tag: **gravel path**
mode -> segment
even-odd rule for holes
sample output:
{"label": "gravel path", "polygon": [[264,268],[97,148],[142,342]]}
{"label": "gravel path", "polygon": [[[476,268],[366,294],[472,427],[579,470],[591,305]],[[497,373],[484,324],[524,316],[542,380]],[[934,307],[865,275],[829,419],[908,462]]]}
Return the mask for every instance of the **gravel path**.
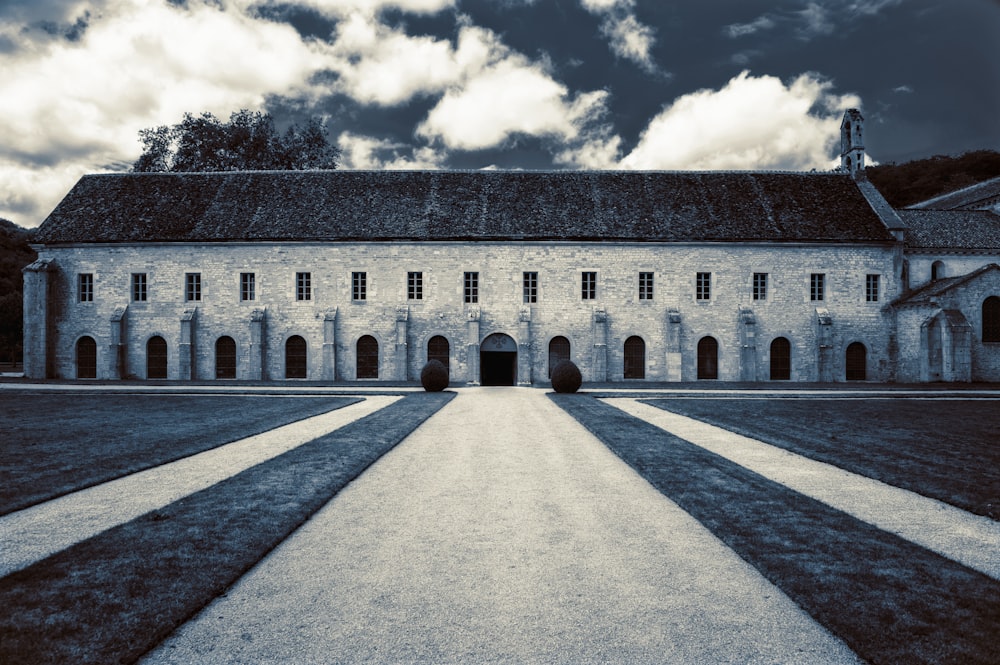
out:
{"label": "gravel path", "polygon": [[82,540],[198,491],[380,409],[399,398],[371,396],[364,401],[296,422],[167,464],[69,494],[35,506],[0,517],[0,576],[6,575]]}
{"label": "gravel path", "polygon": [[513,388],[459,389],[459,396],[350,485],[223,596],[148,656],[144,663],[493,663],[857,663],[853,653],[677,506],[656,491],[538,390]]}
{"label": "gravel path", "polygon": [[985,517],[972,514],[939,501],[822,463],[703,422],[630,399],[612,398],[604,401],[692,443],[705,448],[759,474],[887,531],[891,532],[996,579],[1000,579],[1000,523]]}

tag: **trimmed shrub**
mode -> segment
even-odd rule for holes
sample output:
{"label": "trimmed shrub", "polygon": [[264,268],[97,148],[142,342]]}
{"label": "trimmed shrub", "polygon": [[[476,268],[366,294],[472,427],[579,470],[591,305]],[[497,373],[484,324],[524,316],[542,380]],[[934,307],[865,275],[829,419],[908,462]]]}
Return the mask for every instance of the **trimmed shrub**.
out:
{"label": "trimmed shrub", "polygon": [[448,369],[439,360],[430,360],[422,369],[420,377],[423,388],[428,392],[440,392],[449,386],[449,376]]}
{"label": "trimmed shrub", "polygon": [[567,360],[561,360],[553,369],[551,377],[552,388],[558,393],[575,393],[580,387],[582,383],[582,376],[580,371],[576,365],[571,361]]}

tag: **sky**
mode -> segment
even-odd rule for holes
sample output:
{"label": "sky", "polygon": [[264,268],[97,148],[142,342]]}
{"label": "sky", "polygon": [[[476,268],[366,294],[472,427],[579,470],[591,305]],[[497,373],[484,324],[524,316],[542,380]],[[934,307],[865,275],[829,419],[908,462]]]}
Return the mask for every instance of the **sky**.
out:
{"label": "sky", "polygon": [[341,169],[542,169],[827,170],[837,165],[842,111],[859,107],[866,119],[866,151],[874,162],[888,163],[979,149],[1000,150],[1000,0],[201,0],[0,0],[0,216],[26,227],[37,226],[83,174],[128,170],[140,153],[139,130],[178,123],[185,113],[211,112],[223,120],[241,108],[270,112],[280,128],[315,116],[325,120],[330,140],[342,149]]}

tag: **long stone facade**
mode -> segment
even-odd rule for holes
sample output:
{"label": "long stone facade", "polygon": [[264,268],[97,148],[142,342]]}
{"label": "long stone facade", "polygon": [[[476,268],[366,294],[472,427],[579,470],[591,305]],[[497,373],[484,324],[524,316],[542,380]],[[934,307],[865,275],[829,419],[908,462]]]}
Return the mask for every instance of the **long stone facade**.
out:
{"label": "long stone facade", "polygon": [[276,172],[100,175],[84,177],[38,230],[39,259],[25,270],[25,374],[32,378],[214,380],[415,381],[428,359],[443,360],[456,383],[545,384],[551,364],[566,357],[579,365],[585,381],[1000,381],[1000,338],[991,303],[1000,302],[1000,286],[990,266],[1000,261],[1000,217],[985,211],[895,211],[864,177],[863,117],[851,110],[842,125],[842,170],[830,173],[603,172]]}
{"label": "long stone facade", "polygon": [[[779,336],[790,342],[790,380],[845,380],[845,347],[857,341],[867,348],[867,378],[887,381],[892,375],[885,305],[898,294],[891,247],[724,245],[708,246],[554,242],[417,243],[345,243],[150,245],[58,248],[48,251],[46,268],[33,273],[26,294],[47,290],[60,341],[52,346],[50,376],[77,377],[76,342],[85,336],[96,340],[98,378],[148,377],[147,344],[155,336],[167,341],[168,379],[213,379],[218,377],[216,345],[220,337],[233,338],[237,351],[235,379],[287,379],[286,345],[293,335],[306,341],[307,380],[357,380],[359,339],[373,336],[378,346],[377,379],[414,381],[428,358],[428,342],[437,335],[448,341],[450,373],[455,380],[480,382],[482,343],[492,335],[507,335],[517,346],[516,382],[535,383],[547,380],[552,339],[564,337],[586,381],[620,381],[626,378],[625,344],[631,338],[641,339],[642,360],[628,370],[629,378],[683,382],[699,378],[698,344],[707,337],[717,342],[715,379],[763,381],[771,376],[770,344]],[[76,281],[81,273],[93,275],[93,300],[80,301]],[[200,275],[200,300],[185,300],[185,275]],[[145,275],[146,301],[136,301],[130,291],[133,275]],[[477,273],[476,302],[466,302],[464,275]],[[254,299],[241,299],[241,275],[254,275]],[[878,300],[865,301],[867,276],[879,275]],[[296,277],[309,274],[309,300],[298,300]],[[353,277],[365,274],[365,300],[355,299]],[[595,273],[593,299],[582,292],[584,273]],[[409,292],[411,272],[421,275],[420,299]],[[811,275],[823,275],[823,294],[811,293]],[[707,293],[698,293],[698,273],[708,278]],[[532,292],[525,296],[525,273],[532,274]]]}

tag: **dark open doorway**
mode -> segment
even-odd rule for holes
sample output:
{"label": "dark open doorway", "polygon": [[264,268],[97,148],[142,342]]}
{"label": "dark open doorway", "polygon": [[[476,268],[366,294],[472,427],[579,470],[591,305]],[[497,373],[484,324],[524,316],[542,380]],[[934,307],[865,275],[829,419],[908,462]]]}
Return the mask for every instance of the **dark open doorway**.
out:
{"label": "dark open doorway", "polygon": [[511,337],[501,333],[494,333],[485,339],[480,348],[481,384],[485,386],[512,386],[516,384],[517,374],[517,344]]}

